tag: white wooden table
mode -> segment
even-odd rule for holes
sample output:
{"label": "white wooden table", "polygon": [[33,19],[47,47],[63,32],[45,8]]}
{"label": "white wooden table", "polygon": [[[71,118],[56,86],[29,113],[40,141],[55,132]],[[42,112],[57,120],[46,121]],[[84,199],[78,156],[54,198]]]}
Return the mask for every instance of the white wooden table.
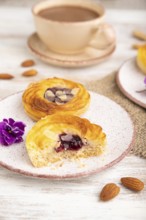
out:
{"label": "white wooden table", "polygon": [[[114,220],[146,220],[146,189],[140,193],[134,193],[126,189],[122,188],[119,196],[115,199],[106,203],[100,202],[98,197],[101,189],[106,183],[112,182],[119,183],[120,178],[124,176],[132,176],[140,178],[146,183],[146,160],[130,155],[125,158],[117,165],[103,172],[93,176],[76,180],[64,181],[53,181],[41,179],[34,179],[13,173],[3,168],[0,168],[0,220],[23,220],[21,219],[32,220],[98,220],[96,219],[105,220],[109,219]],[[29,6],[25,7],[17,6],[10,7],[7,3],[7,5],[0,5],[0,72],[7,72],[15,75],[15,79],[11,81],[0,81],[0,98],[4,97],[17,91],[25,89],[26,87],[33,79],[22,78],[21,74],[23,70],[20,66],[21,61],[30,58],[34,58],[28,51],[26,43],[27,38],[34,30],[33,22]],[[37,65],[36,67],[40,74],[34,80],[46,77],[57,76],[75,80],[85,83],[86,81],[100,79],[114,70],[118,69],[122,62],[128,58],[134,56],[136,52],[131,49],[131,44],[137,41],[130,36],[133,29],[138,28],[146,31],[146,11],[142,10],[119,10],[109,9],[107,12],[107,20],[114,25],[117,35],[117,50],[109,60],[99,65],[81,69],[66,69],[49,66],[36,59]]]}

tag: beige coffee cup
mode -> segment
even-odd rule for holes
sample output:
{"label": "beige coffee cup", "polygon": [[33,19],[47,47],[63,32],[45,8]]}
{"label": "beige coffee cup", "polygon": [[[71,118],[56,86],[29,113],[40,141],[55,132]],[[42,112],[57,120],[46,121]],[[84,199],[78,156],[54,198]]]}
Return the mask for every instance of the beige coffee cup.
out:
{"label": "beige coffee cup", "polygon": [[[37,33],[42,42],[46,45],[49,49],[58,53],[67,54],[74,54],[82,52],[86,47],[90,46],[94,47],[98,49],[104,49],[111,45],[115,40],[115,33],[112,27],[108,23],[104,23],[105,9],[101,4],[85,0],[52,0],[48,1],[43,1],[38,3],[34,6],[32,10],[34,18]],[[74,6],[86,8],[94,11],[98,13],[99,17],[91,20],[78,22],[66,22],[49,20],[38,15],[40,11],[50,7],[54,7],[58,6]]]}

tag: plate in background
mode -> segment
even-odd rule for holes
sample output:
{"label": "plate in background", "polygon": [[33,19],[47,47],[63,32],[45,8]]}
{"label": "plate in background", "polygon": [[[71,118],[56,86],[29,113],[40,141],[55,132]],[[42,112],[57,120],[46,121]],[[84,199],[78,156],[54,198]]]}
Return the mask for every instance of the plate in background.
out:
{"label": "plate in background", "polygon": [[144,82],[144,78],[146,77],[141,71],[138,67],[136,63],[136,57],[133,58],[128,60],[122,65],[117,74],[116,78],[117,84],[123,94],[129,98],[131,100],[137,104],[145,108],[146,108],[146,92],[142,92],[140,93],[136,91],[142,91],[140,90],[146,89]]}
{"label": "plate in background", "polygon": [[109,58],[115,50],[116,46],[116,42],[115,41],[109,46],[105,49],[99,50],[92,47],[87,47],[82,53],[73,55],[65,55],[56,53],[48,49],[45,45],[40,39],[37,34],[38,33],[33,33],[28,39],[28,46],[31,52],[37,57],[41,60],[49,64],[57,66],[74,68],[81,67],[89,66],[97,64]]}

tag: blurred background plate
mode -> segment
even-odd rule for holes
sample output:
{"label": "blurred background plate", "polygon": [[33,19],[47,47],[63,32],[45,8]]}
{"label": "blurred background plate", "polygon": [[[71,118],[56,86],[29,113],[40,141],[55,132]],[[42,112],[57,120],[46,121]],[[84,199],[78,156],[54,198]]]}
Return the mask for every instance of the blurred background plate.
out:
{"label": "blurred background plate", "polygon": [[115,50],[116,46],[116,42],[114,42],[108,47],[106,49],[98,50],[92,47],[87,47],[82,53],[71,55],[65,55],[56,53],[48,49],[40,39],[37,34],[38,33],[33,33],[28,39],[28,46],[31,52],[37,57],[41,60],[49,64],[57,66],[66,67],[72,67],[70,68],[77,67],[82,67],[94,65],[99,63],[107,59]]}
{"label": "blurred background plate", "polygon": [[136,92],[141,90],[146,89],[144,82],[144,78],[146,77],[141,71],[138,67],[136,63],[136,57],[133,58],[128,60],[127,60],[121,67],[117,75],[116,80],[119,87],[122,93],[126,96],[131,100],[137,104],[145,108],[146,108],[146,91],[144,92]]}

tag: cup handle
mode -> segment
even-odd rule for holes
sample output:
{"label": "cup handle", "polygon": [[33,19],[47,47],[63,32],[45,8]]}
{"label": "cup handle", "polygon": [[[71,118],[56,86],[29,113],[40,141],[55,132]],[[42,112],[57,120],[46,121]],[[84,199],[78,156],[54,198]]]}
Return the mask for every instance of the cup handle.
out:
{"label": "cup handle", "polygon": [[101,50],[106,48],[112,44],[116,41],[115,32],[112,26],[106,23],[99,25],[98,28],[97,28],[93,30],[93,34],[92,37],[93,35],[91,42],[90,41],[89,46],[93,47],[97,49],[100,49]]}

